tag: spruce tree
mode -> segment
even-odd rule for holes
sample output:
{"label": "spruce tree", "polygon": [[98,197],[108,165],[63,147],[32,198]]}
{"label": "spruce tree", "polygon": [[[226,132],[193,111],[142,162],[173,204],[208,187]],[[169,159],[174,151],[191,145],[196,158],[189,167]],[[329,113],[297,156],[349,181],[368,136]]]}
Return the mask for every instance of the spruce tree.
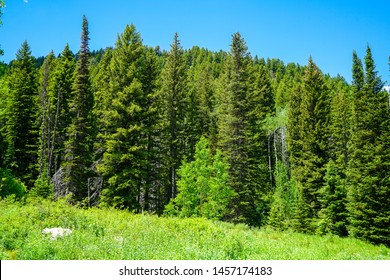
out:
{"label": "spruce tree", "polygon": [[326,167],[326,173],[324,179],[324,186],[319,191],[318,195],[321,205],[321,209],[319,212],[319,221],[317,231],[318,233],[323,234],[332,233],[341,236],[347,236],[348,233],[346,225],[347,218],[346,203],[346,192],[345,181],[341,177],[335,163],[331,158]]}
{"label": "spruce tree", "polygon": [[144,56],[142,80],[144,96],[142,103],[144,110],[143,130],[146,144],[145,151],[145,164],[143,168],[145,176],[141,191],[141,206],[143,211],[154,212],[158,214],[162,214],[165,201],[164,199],[165,187],[169,184],[168,179],[169,170],[166,165],[167,159],[167,147],[162,138],[164,134],[164,106],[162,106],[162,102],[159,90],[159,80],[162,68],[162,59],[158,55],[158,49],[147,48]]}
{"label": "spruce tree", "polygon": [[382,89],[384,84],[375,69],[375,65],[370,48],[367,46],[366,55],[364,60],[365,68],[365,76],[363,73],[361,64],[355,53],[353,57],[353,86],[354,100],[352,118],[352,129],[350,145],[350,159],[348,167],[348,207],[350,215],[349,219],[350,223],[349,232],[352,236],[376,243],[383,243],[390,246],[390,184],[388,178],[390,171],[390,147],[389,143],[390,135],[390,120],[387,94]]}
{"label": "spruce tree", "polygon": [[78,54],[78,58],[75,71],[74,81],[72,87],[72,101],[70,105],[71,122],[67,130],[68,139],[65,145],[65,156],[63,164],[64,174],[65,193],[73,193],[75,201],[80,201],[88,197],[88,187],[87,182],[91,175],[90,171],[93,139],[93,120],[92,116],[93,96],[90,86],[89,73],[89,59],[90,55],[89,44],[89,34],[87,17],[83,16],[81,39],[81,45]]}
{"label": "spruce tree", "polygon": [[293,116],[298,122],[299,131],[295,128],[291,127],[291,121],[289,126],[292,130],[290,133],[290,143],[293,147],[291,161],[293,179],[298,183],[302,192],[300,196],[302,200],[301,205],[305,204],[307,205],[298,211],[308,212],[299,214],[309,220],[304,223],[309,227],[305,230],[314,231],[317,216],[321,206],[318,200],[318,191],[324,184],[325,166],[328,160],[328,133],[329,111],[329,92],[324,82],[322,73],[310,57],[305,73],[302,84],[299,113],[299,117]]}
{"label": "spruce tree", "polygon": [[107,119],[102,123],[104,128],[99,136],[104,138],[104,151],[102,161],[98,168],[106,182],[102,194],[102,204],[139,211],[150,210],[149,195],[152,176],[151,172],[152,150],[152,127],[155,123],[154,114],[155,85],[157,73],[154,58],[151,53],[146,50],[142,43],[140,35],[136,30],[134,25],[126,26],[123,33],[118,37],[115,48],[112,53],[109,71],[109,84],[107,96],[102,96],[104,105],[101,112]]}
{"label": "spruce tree", "polygon": [[336,79],[329,82],[333,92],[331,104],[329,131],[329,161],[327,164],[324,186],[320,189],[319,196],[321,204],[321,209],[319,215],[320,218],[318,232],[323,233],[330,232],[342,236],[346,236],[347,232],[346,228],[348,221],[347,222],[346,195],[346,174],[349,158],[348,146],[350,139],[351,105],[350,87],[342,80]]}
{"label": "spruce tree", "polygon": [[37,103],[38,91],[37,74],[34,65],[34,61],[28,44],[26,40],[16,54],[16,59],[13,63],[8,78],[8,87],[9,89],[6,112],[6,122],[4,127],[5,135],[5,141],[7,145],[7,149],[5,153],[5,166],[11,170],[15,176],[21,179],[28,187],[32,187],[34,181],[37,175],[36,165],[37,161],[38,132],[37,123]]}
{"label": "spruce tree", "polygon": [[242,221],[252,225],[262,225],[265,221],[265,214],[269,209],[267,198],[270,190],[270,184],[268,177],[267,137],[262,125],[267,115],[273,112],[274,108],[272,91],[267,73],[263,68],[254,68],[252,61],[245,42],[239,33],[234,33],[232,40],[230,54],[225,64],[217,95],[217,106],[216,111],[218,130],[218,146],[226,157],[230,166],[229,171],[229,183],[231,187],[237,194],[232,203],[233,212],[229,218],[236,221]]}
{"label": "spruce tree", "polygon": [[167,187],[165,192],[166,196],[166,202],[168,202],[170,198],[176,197],[177,191],[177,172],[186,150],[185,144],[184,125],[184,118],[187,99],[186,92],[187,87],[186,70],[186,64],[184,58],[184,52],[177,35],[175,32],[173,43],[171,44],[171,48],[167,55],[162,74],[161,96],[164,101],[163,105],[165,112],[165,121],[166,133],[164,137],[167,141],[167,146],[169,150],[169,155],[170,159],[168,164],[170,171],[170,183]]}
{"label": "spruce tree", "polygon": [[220,80],[220,85],[217,94],[218,103],[217,108],[218,142],[218,146],[226,157],[229,164],[229,185],[238,195],[233,199],[231,207],[234,211],[229,219],[238,221],[248,222],[247,218],[251,216],[252,209],[254,209],[254,202],[251,190],[247,189],[248,183],[248,153],[245,140],[246,132],[246,95],[249,89],[250,81],[249,82],[250,59],[246,44],[244,40],[239,33],[235,33],[232,37],[231,49]]}

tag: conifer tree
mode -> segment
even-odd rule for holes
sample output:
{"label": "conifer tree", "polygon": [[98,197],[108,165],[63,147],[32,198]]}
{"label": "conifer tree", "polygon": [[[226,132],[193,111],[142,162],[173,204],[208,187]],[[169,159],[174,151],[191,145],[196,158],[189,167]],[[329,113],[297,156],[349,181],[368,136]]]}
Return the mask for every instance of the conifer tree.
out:
{"label": "conifer tree", "polygon": [[270,83],[265,71],[261,68],[257,68],[255,79],[251,79],[253,68],[252,60],[247,50],[246,43],[239,33],[234,33],[232,40],[230,55],[225,65],[224,72],[220,80],[220,85],[217,96],[217,107],[216,111],[218,123],[218,145],[227,159],[230,166],[229,171],[229,183],[231,187],[237,194],[232,204],[234,211],[230,218],[237,221],[243,221],[252,225],[259,225],[265,222],[265,214],[268,210],[269,206],[264,197],[269,194],[270,186],[267,175],[268,166],[266,132],[262,128],[262,124],[267,114],[273,112],[273,99]]}
{"label": "conifer tree", "polygon": [[112,49],[107,49],[104,53],[95,70],[91,83],[94,94],[94,104],[93,113],[96,118],[96,122],[97,130],[96,140],[94,146],[94,160],[101,161],[105,149],[107,134],[107,129],[109,125],[109,118],[108,120],[109,112],[109,108],[112,103],[112,97],[110,92],[110,88],[111,72],[110,67],[113,51]]}
{"label": "conifer tree", "polygon": [[349,154],[348,147],[350,139],[351,105],[350,87],[346,85],[344,79],[332,81],[336,84],[331,85],[333,93],[331,104],[329,131],[329,161],[327,164],[324,185],[319,192],[319,199],[321,203],[321,209],[319,215],[319,225],[318,232],[323,233],[330,232],[342,236],[346,236],[347,232],[346,227],[348,223],[347,219],[346,198],[346,174],[349,158]]}
{"label": "conifer tree", "polygon": [[[328,130],[329,108],[329,101],[328,90],[324,82],[322,73],[310,57],[304,76],[302,85],[299,111],[299,115],[293,116],[289,126],[291,128],[290,135],[290,145],[292,146],[291,157],[291,162],[293,179],[298,183],[302,192],[300,196],[302,200],[301,205],[305,204],[307,205],[298,211],[308,212],[301,214],[308,220],[304,223],[310,227],[305,230],[314,231],[315,223],[320,206],[317,195],[318,191],[324,184],[325,166],[328,160]],[[298,127],[293,128],[291,125],[298,120]]]}
{"label": "conifer tree", "polygon": [[170,183],[165,192],[166,196],[166,202],[175,197],[177,192],[177,172],[186,150],[184,136],[184,122],[183,124],[186,104],[186,90],[187,86],[186,81],[186,66],[184,58],[184,52],[179,40],[176,32],[170,50],[166,58],[165,64],[162,73],[161,97],[165,101],[163,105],[165,112],[165,121],[167,146],[169,147],[169,154],[170,160],[169,164],[170,174]]}
{"label": "conifer tree", "polygon": [[52,100],[50,92],[50,80],[52,76],[53,69],[55,68],[55,60],[54,53],[50,52],[48,56],[45,59],[40,71],[40,81],[39,106],[39,115],[38,120],[40,124],[39,137],[40,142],[39,155],[39,168],[39,176],[35,184],[36,187],[39,186],[35,191],[37,195],[41,195],[46,196],[50,191],[48,186],[49,184],[49,159],[51,140],[51,130],[52,126],[51,117],[51,102]]}
{"label": "conifer tree", "polygon": [[[39,179],[36,183],[37,190],[41,188],[47,192],[52,189],[52,180],[56,173],[60,168],[65,155],[65,151],[66,131],[71,121],[71,114],[69,114],[69,105],[72,95],[72,89],[74,70],[74,56],[67,44],[57,60],[52,52],[46,57],[41,69],[41,79],[39,120],[41,128],[40,131],[39,173]],[[56,196],[63,194],[58,189],[59,181],[55,179]]]}
{"label": "conifer tree", "polygon": [[318,198],[321,204],[321,209],[319,212],[319,221],[317,231],[318,233],[323,234],[332,233],[341,236],[348,236],[346,224],[347,219],[346,202],[346,190],[345,183],[339,174],[335,163],[331,158],[326,167],[326,173],[324,179],[324,186],[319,191]]}
{"label": "conifer tree", "polygon": [[87,187],[88,178],[91,177],[90,171],[93,138],[93,120],[92,116],[93,96],[90,86],[89,73],[89,59],[90,55],[89,44],[89,34],[87,17],[83,16],[81,39],[81,45],[78,54],[78,58],[75,71],[74,81],[72,87],[72,101],[70,105],[71,122],[67,130],[68,139],[65,145],[65,158],[63,163],[64,173],[65,193],[73,193],[75,201],[80,201],[86,198],[88,192]]}
{"label": "conifer tree", "polygon": [[146,50],[142,69],[143,69],[142,81],[143,87],[144,97],[142,102],[145,114],[143,124],[144,135],[146,143],[145,152],[145,164],[143,168],[145,176],[141,191],[141,206],[143,211],[154,212],[158,214],[162,214],[165,201],[164,199],[165,187],[169,184],[168,179],[169,170],[166,165],[167,159],[167,147],[162,138],[164,134],[164,108],[159,90],[159,80],[162,67],[162,60],[158,55],[158,49],[147,48]]}
{"label": "conifer tree", "polygon": [[350,214],[350,222],[349,233],[353,236],[376,243],[383,243],[390,246],[390,187],[388,176],[390,169],[390,147],[389,143],[390,135],[390,119],[387,95],[382,89],[384,84],[378,75],[375,66],[370,47],[367,47],[365,59],[365,75],[362,75],[362,67],[356,54],[353,55],[353,81],[354,101],[352,120],[352,131],[350,149],[350,159],[348,167],[348,207]]}
{"label": "conifer tree", "polygon": [[247,49],[246,43],[239,33],[235,33],[232,37],[232,41],[230,53],[225,65],[224,71],[221,77],[220,84],[217,95],[218,103],[217,107],[218,145],[229,163],[229,185],[238,195],[233,199],[231,207],[235,210],[230,219],[241,221],[247,221],[251,211],[255,207],[251,190],[247,189],[248,183],[248,159],[247,148],[245,140],[246,132],[246,97],[250,84],[249,78],[250,64],[250,58]]}
{"label": "conifer tree", "polygon": [[144,144],[145,138],[142,137],[142,131],[143,111],[142,104],[143,92],[140,73],[139,69],[142,65],[142,58],[144,51],[140,35],[136,30],[134,25],[126,26],[124,32],[118,36],[115,50],[113,51],[110,63],[110,86],[107,101],[111,103],[106,105],[106,110],[107,122],[105,140],[106,143],[102,163],[99,167],[99,171],[103,174],[106,182],[102,195],[102,203],[105,204],[140,211],[139,199],[141,184],[145,174],[142,174],[142,166],[145,164],[144,159]]}
{"label": "conifer tree", "polygon": [[7,145],[7,149],[5,153],[5,163],[6,167],[13,171],[14,175],[22,180],[28,187],[32,187],[34,181],[36,177],[37,150],[38,129],[36,125],[37,115],[37,104],[38,90],[37,77],[34,65],[34,61],[28,44],[26,40],[16,54],[16,59],[13,63],[8,78],[9,97],[7,101],[6,116],[6,121],[4,129],[5,133],[5,140]]}
{"label": "conifer tree", "polygon": [[66,44],[58,59],[57,64],[53,73],[52,88],[52,121],[53,129],[52,127],[51,149],[49,155],[49,177],[52,177],[60,168],[65,157],[65,143],[67,139],[67,130],[71,123],[71,114],[69,114],[73,96],[73,91],[72,89],[74,81],[75,61],[74,55],[70,49],[68,44]]}

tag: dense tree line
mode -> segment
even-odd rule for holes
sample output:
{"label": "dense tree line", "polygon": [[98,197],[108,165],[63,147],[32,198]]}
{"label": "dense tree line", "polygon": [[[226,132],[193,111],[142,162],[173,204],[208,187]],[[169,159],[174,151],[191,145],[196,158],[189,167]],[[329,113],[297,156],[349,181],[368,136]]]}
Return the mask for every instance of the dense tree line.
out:
{"label": "dense tree line", "polygon": [[[350,86],[343,78],[324,75],[311,57],[305,67],[292,63],[286,65],[281,60],[253,57],[240,33],[233,33],[229,52],[214,52],[197,46],[185,51],[181,45],[178,34],[174,35],[170,50],[166,51],[144,45],[140,34],[134,25],[128,25],[118,37],[114,47],[92,52],[89,48],[88,20],[83,17],[80,51],[74,55],[67,45],[57,57],[50,52],[41,64],[32,56],[29,44],[25,41],[11,64],[2,67],[0,83],[0,149],[0,166],[3,176],[18,178],[31,194],[52,198],[67,196],[69,201],[84,207],[115,207],[132,211],[154,213],[159,215],[198,216],[258,226],[269,225],[282,230],[289,229],[308,233],[350,235],[376,243],[390,244],[390,128],[389,97],[376,70],[369,46],[363,62],[354,51],[352,57],[353,82]],[[9,194],[9,186],[1,182],[0,195]]]}

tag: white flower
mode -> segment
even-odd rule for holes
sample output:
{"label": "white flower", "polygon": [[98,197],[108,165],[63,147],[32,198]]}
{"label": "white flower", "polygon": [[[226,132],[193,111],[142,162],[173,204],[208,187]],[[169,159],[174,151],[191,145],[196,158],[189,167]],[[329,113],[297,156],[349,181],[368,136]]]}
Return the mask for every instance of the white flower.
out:
{"label": "white flower", "polygon": [[72,232],[72,230],[65,228],[46,228],[42,230],[43,235],[44,234],[51,234],[51,240],[54,240],[58,238],[59,237],[63,237],[71,234]]}

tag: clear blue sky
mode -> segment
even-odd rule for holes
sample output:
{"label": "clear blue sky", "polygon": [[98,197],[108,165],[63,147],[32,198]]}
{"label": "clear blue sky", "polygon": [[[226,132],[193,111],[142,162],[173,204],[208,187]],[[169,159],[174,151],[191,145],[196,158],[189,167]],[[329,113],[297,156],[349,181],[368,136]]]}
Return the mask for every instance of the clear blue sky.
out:
{"label": "clear blue sky", "polygon": [[0,29],[0,43],[5,53],[2,59],[7,62],[15,58],[15,54],[24,40],[28,41],[35,56],[47,55],[52,49],[57,55],[68,42],[75,53],[79,46],[82,16],[86,14],[90,25],[91,49],[99,49],[114,45],[118,33],[122,32],[126,24],[134,23],[137,29],[141,34],[144,44],[151,46],[158,46],[168,50],[172,41],[174,32],[178,32],[184,49],[196,45],[213,50],[228,50],[232,33],[239,31],[245,39],[251,54],[261,57],[279,58],[286,62],[296,62],[305,66],[310,55],[324,73],[328,73],[333,76],[340,74],[351,82],[351,63],[352,51],[356,50],[363,59],[367,43],[371,47],[378,70],[383,80],[390,81],[388,58],[390,54],[390,0],[349,1],[337,0],[310,1],[306,0],[285,1],[281,0],[234,0],[201,0],[193,1],[179,0],[173,1],[137,0],[5,0],[6,4],[3,16],[3,25]]}

